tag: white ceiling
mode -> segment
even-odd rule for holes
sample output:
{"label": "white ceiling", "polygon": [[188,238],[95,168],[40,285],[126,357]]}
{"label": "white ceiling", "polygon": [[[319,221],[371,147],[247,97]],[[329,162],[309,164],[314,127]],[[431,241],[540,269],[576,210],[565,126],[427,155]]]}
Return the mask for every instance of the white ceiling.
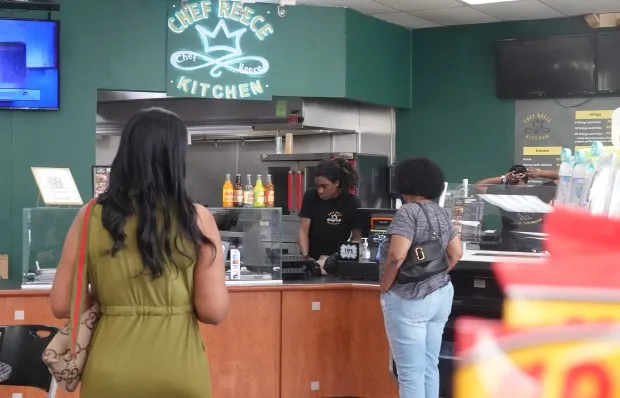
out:
{"label": "white ceiling", "polygon": [[459,0],[298,0],[297,4],[318,6],[347,7],[389,22],[409,28],[416,29],[442,26],[487,23],[506,21],[541,19],[581,15],[593,13],[620,12],[620,0],[520,0],[482,5],[470,6]]}

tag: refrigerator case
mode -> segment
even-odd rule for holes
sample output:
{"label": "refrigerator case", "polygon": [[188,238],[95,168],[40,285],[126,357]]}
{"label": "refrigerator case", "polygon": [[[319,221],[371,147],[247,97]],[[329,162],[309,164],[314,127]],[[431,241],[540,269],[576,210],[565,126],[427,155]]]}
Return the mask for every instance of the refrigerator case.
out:
{"label": "refrigerator case", "polygon": [[314,171],[319,162],[334,157],[341,157],[347,159],[355,168],[359,177],[359,183],[357,189],[352,192],[360,198],[362,207],[369,208],[390,208],[390,202],[388,193],[389,177],[389,164],[387,156],[356,153],[309,153],[305,154],[261,154],[261,160],[266,166],[275,186],[276,207],[281,207],[286,215],[297,214],[301,208],[302,199],[307,189],[314,187]]}

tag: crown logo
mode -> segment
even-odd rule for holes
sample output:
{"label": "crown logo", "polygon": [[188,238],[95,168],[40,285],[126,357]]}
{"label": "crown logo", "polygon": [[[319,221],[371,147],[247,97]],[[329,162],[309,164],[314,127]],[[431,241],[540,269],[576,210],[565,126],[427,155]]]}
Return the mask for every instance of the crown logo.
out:
{"label": "crown logo", "polygon": [[176,70],[191,71],[206,69],[213,78],[219,78],[224,70],[234,74],[241,74],[246,76],[259,77],[265,75],[269,69],[269,62],[265,58],[254,55],[244,54],[241,45],[241,39],[247,31],[246,27],[230,32],[225,20],[221,19],[212,30],[200,25],[194,25],[201,42],[201,48],[194,50],[183,49],[172,53],[170,57],[170,63]]}
{"label": "crown logo", "polygon": [[549,133],[550,129],[551,128],[545,127],[545,123],[548,121],[543,118],[539,117],[536,118],[534,118],[529,122],[531,123],[531,127],[526,128],[525,130],[527,134],[538,135],[546,134]]}
{"label": "crown logo", "polygon": [[[221,19],[212,31],[200,25],[195,26],[202,43],[203,51],[204,54],[211,54],[215,52],[221,52],[225,53],[222,57],[218,57],[221,61],[223,57],[236,57],[242,55],[242,51],[240,43],[241,38],[246,31],[246,28],[242,28],[233,32],[230,32],[226,24],[225,20]],[[212,45],[211,41],[215,41],[217,40],[220,44]],[[228,43],[228,45],[220,43]],[[225,40],[221,37],[224,36]]]}

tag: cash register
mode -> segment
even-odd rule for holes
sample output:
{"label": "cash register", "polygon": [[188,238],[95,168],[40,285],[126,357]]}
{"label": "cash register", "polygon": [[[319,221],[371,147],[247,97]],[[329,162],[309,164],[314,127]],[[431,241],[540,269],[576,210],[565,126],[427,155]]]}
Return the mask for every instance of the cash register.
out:
{"label": "cash register", "polygon": [[380,251],[380,244],[386,236],[388,228],[396,211],[393,209],[375,209],[363,208],[359,210],[361,230],[361,235],[368,238],[368,244],[371,256],[371,261],[361,262],[359,256],[359,249],[355,255],[342,255],[346,248],[351,247],[351,242],[346,242],[342,243],[343,250],[331,257],[326,263],[325,269],[332,274],[342,278],[349,279],[375,281],[379,281],[379,270],[378,263]]}
{"label": "cash register", "polygon": [[380,244],[386,237],[388,228],[396,212],[396,209],[373,209],[363,208],[359,210],[361,229],[362,236],[368,237],[369,246],[371,253],[371,259],[378,261],[380,253]]}

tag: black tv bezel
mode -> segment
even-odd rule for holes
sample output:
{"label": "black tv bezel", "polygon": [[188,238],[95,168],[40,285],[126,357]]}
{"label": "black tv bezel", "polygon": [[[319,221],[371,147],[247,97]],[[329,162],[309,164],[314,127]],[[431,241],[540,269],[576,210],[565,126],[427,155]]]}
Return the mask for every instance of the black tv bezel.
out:
{"label": "black tv bezel", "polygon": [[[595,96],[597,93],[596,50],[596,39],[594,33],[586,33],[584,34],[558,35],[539,37],[535,37],[517,38],[497,40],[495,45],[496,77],[496,94],[499,99],[537,99],[560,98],[575,98]],[[545,40],[551,40],[561,38],[574,38],[577,37],[589,37],[592,42],[594,52],[593,57],[593,61],[592,80],[593,84],[591,92],[559,93],[547,93],[540,95],[506,96],[500,94],[500,59],[499,55],[501,46],[505,43],[514,42],[523,42]]]}
{"label": "black tv bezel", "polygon": [[58,71],[57,105],[55,108],[27,107],[4,107],[0,106],[0,112],[5,111],[43,111],[41,112],[51,111],[51,112],[60,110],[61,98],[61,61],[60,57],[61,53],[60,46],[60,36],[61,22],[60,20],[46,19],[20,18],[0,18],[0,22],[4,20],[13,21],[21,21],[40,22],[55,23],[57,27],[55,40],[56,42],[56,55]]}
{"label": "black tv bezel", "polygon": [[[612,28],[608,29],[603,29],[600,31],[595,33],[596,56],[596,60],[597,66],[599,59],[598,48],[599,38],[601,35],[610,34],[614,34],[620,36],[620,29],[616,28]],[[595,74],[596,82],[595,86],[596,94],[600,96],[614,96],[620,94],[620,86],[616,89],[610,90],[599,90],[598,79],[598,69]]]}

